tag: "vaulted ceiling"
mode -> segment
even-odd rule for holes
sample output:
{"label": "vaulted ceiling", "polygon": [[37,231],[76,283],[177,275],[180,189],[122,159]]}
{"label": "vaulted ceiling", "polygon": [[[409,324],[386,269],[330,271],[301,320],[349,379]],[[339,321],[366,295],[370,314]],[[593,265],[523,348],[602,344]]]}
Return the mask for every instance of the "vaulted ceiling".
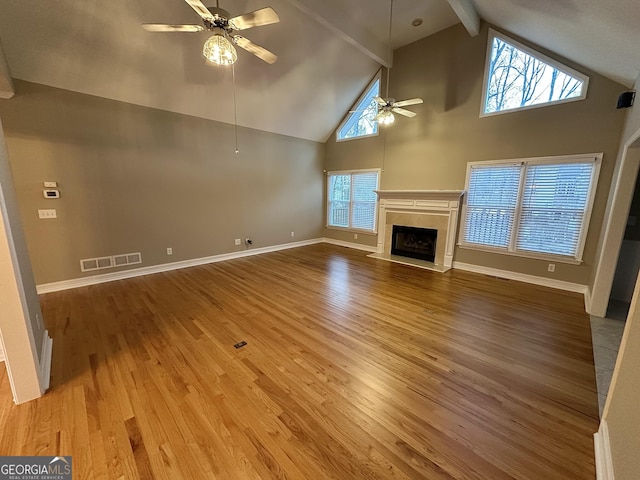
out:
{"label": "vaulted ceiling", "polygon": [[[271,66],[242,50],[234,69],[206,65],[200,51],[208,33],[148,33],[139,26],[143,23],[199,23],[199,18],[184,0],[94,1],[61,0],[45,3],[40,0],[0,0],[0,35],[11,75],[15,78],[140,105],[231,123],[236,120],[239,125],[316,141],[325,141],[381,65],[390,65],[389,32],[390,0],[222,0],[220,5],[234,16],[270,5],[279,13],[281,23],[259,27],[243,32],[246,37],[279,55],[278,61]],[[462,21],[473,35],[479,17],[630,87],[640,72],[640,27],[640,4],[635,0],[400,0],[394,0],[390,47],[397,48]],[[7,90],[6,70],[0,57],[0,90]],[[421,26],[412,26],[413,19],[422,18]]]}

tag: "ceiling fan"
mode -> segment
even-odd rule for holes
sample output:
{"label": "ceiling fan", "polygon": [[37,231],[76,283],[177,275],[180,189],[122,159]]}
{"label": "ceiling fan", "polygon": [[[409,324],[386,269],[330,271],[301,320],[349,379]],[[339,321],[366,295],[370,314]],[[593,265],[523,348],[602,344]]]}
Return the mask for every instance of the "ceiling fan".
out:
{"label": "ceiling fan", "polygon": [[389,125],[395,122],[394,113],[411,118],[415,117],[416,113],[400,107],[421,104],[424,102],[421,98],[415,98],[401,101],[397,101],[393,98],[388,98],[374,97],[374,99],[378,105],[378,112],[374,119],[374,120],[383,125]]}
{"label": "ceiling fan", "polygon": [[207,60],[220,65],[227,65],[235,63],[237,55],[234,44],[248,51],[269,64],[273,64],[278,58],[275,54],[240,35],[233,34],[237,31],[245,30],[250,28],[279,22],[279,18],[276,12],[270,7],[263,8],[249,13],[233,17],[226,10],[219,8],[219,0],[216,0],[216,7],[207,7],[199,0],[185,0],[203,20],[203,25],[188,24],[184,25],[158,24],[142,24],[144,29],[151,32],[201,32],[207,30],[212,32],[213,36],[206,41],[203,47],[203,54]]}

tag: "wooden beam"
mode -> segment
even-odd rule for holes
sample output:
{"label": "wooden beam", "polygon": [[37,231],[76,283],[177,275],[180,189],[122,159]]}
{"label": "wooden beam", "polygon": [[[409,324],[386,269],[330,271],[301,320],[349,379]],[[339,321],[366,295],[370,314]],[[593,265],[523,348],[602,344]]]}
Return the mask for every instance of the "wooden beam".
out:
{"label": "wooden beam", "polygon": [[8,99],[13,97],[15,93],[11,76],[9,70],[8,64],[3,50],[1,40],[0,43],[0,98],[4,99]]}
{"label": "wooden beam", "polygon": [[356,22],[352,21],[349,16],[341,7],[341,2],[334,0],[325,0],[321,2],[314,0],[289,0],[290,3],[355,47],[371,58],[388,68],[392,67],[392,57],[389,46],[379,40],[366,29]]}
{"label": "wooden beam", "polygon": [[478,36],[480,29],[480,18],[474,5],[471,0],[447,0],[450,5],[465,27],[471,36]]}

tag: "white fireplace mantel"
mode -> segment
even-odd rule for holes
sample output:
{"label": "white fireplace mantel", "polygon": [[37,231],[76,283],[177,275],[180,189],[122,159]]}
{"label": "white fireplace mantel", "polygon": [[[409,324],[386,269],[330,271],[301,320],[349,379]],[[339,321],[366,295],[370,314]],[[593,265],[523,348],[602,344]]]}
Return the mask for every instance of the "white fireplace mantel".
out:
{"label": "white fireplace mantel", "polygon": [[[447,271],[452,267],[461,196],[465,194],[463,190],[375,190],[379,198],[378,231],[378,239],[375,257],[434,269],[440,271]],[[434,229],[438,231],[435,262],[431,265],[425,262],[395,257],[391,255],[391,233],[393,225],[400,225]]]}

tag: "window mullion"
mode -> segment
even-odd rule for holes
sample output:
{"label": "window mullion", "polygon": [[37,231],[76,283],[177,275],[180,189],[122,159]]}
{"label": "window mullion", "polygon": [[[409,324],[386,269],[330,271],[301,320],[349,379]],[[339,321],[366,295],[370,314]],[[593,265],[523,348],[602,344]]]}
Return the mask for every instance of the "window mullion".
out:
{"label": "window mullion", "polygon": [[354,189],[354,177],[353,173],[351,174],[350,175],[350,190],[349,211],[349,215],[348,222],[349,228],[352,228],[353,211],[354,205],[353,199]]}
{"label": "window mullion", "polygon": [[508,251],[513,252],[517,251],[517,240],[519,232],[522,212],[522,205],[524,197],[524,190],[525,180],[527,173],[528,164],[522,162],[516,204],[514,212],[513,224],[508,249]]}

